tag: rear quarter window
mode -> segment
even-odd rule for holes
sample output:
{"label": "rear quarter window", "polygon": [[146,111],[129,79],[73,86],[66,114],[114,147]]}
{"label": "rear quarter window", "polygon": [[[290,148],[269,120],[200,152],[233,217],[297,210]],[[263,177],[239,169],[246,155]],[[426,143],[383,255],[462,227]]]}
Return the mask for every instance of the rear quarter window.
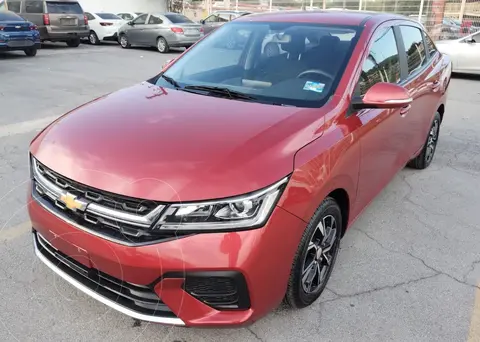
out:
{"label": "rear quarter window", "polygon": [[0,14],[0,21],[25,21],[23,18],[16,14],[12,12],[5,11],[1,11]]}
{"label": "rear quarter window", "polygon": [[438,51],[435,45],[432,40],[426,32],[424,32],[425,40],[427,45],[428,53],[430,57],[433,57],[436,53]]}
{"label": "rear quarter window", "polygon": [[53,14],[83,14],[83,12],[82,8],[78,2],[58,2],[48,1],[47,3],[46,1],[47,7],[47,12]]}

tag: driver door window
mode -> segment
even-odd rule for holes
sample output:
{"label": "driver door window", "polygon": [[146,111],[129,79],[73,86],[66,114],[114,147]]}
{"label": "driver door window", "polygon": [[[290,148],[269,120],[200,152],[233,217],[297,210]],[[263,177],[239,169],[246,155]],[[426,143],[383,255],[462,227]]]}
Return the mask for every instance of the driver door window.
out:
{"label": "driver door window", "polygon": [[136,18],[133,22],[135,25],[142,25],[146,23],[147,15],[148,14],[144,14],[140,16]]}
{"label": "driver door window", "polygon": [[219,18],[215,15],[212,15],[210,16],[205,19],[205,23],[214,23],[218,21],[217,18]]}
{"label": "driver door window", "polygon": [[378,33],[374,39],[374,42],[363,65],[361,74],[357,89],[357,95],[364,96],[368,89],[378,82],[398,83],[401,78],[401,71],[400,67],[399,54],[393,29],[390,27]]}

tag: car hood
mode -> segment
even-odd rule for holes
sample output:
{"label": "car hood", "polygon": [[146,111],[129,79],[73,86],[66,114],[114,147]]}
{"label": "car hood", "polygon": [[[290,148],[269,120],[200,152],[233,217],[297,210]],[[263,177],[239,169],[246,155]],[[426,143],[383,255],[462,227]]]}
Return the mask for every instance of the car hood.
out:
{"label": "car hood", "polygon": [[66,177],[98,189],[132,197],[168,202],[187,201],[221,198],[247,193],[273,184],[293,171],[294,154],[303,146],[322,134],[324,118],[320,109],[304,109],[245,102],[193,94],[171,89],[161,88],[147,82],[107,95],[84,105],[61,117],[49,126],[35,138],[31,145],[31,152],[41,163]]}

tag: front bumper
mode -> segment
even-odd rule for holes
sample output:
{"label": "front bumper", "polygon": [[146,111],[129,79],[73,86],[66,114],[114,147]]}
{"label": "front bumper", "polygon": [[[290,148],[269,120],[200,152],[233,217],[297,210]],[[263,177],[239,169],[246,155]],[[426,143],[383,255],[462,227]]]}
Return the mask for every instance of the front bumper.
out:
{"label": "front bumper", "polygon": [[41,48],[41,44],[39,41],[33,42],[35,41],[31,41],[28,45],[24,46],[9,46],[8,42],[3,43],[2,41],[0,44],[0,51],[25,51],[23,50],[34,48],[39,49]]}
{"label": "front bumper", "polygon": [[203,37],[203,35],[197,36],[188,36],[180,34],[175,34],[167,40],[167,41],[170,47],[186,47],[194,44]]}
{"label": "front bumper", "polygon": [[68,41],[66,40],[85,38],[89,36],[90,32],[89,27],[85,26],[77,28],[66,29],[62,29],[48,26],[48,27],[43,26],[39,28],[40,35],[42,41],[54,41],[52,42],[61,41]]}
{"label": "front bumper", "polygon": [[[114,309],[137,319],[171,325],[202,326],[225,326],[249,324],[257,320],[279,305],[284,295],[291,269],[293,258],[305,226],[304,222],[277,206],[267,224],[263,228],[237,232],[199,234],[145,246],[129,247],[112,242],[90,234],[50,213],[32,198],[31,193],[28,208],[34,231],[34,243],[37,256],[50,268],[70,283],[85,293]],[[133,286],[148,288],[160,298],[162,304],[166,307],[153,314],[135,309],[103,294],[95,286],[89,287],[60,268],[54,260],[48,260],[39,247],[37,232],[50,245],[62,255],[89,272],[104,274],[110,279],[116,279]],[[240,309],[219,309],[200,300],[191,292],[187,291],[185,283],[190,274],[207,272],[212,275],[225,273],[227,271],[239,274],[245,279],[245,287],[248,297],[248,307]]]}

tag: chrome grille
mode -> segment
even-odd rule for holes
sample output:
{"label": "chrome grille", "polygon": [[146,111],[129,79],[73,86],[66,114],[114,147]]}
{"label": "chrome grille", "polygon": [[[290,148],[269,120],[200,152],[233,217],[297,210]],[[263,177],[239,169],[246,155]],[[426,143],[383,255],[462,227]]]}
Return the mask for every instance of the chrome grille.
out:
{"label": "chrome grille", "polygon": [[93,234],[121,244],[130,245],[141,245],[175,237],[172,233],[153,231],[151,228],[165,208],[165,205],[154,202],[117,195],[96,189],[74,181],[60,175],[32,158],[32,167],[33,185],[32,194],[35,200],[50,212],[77,227],[88,231]]}

